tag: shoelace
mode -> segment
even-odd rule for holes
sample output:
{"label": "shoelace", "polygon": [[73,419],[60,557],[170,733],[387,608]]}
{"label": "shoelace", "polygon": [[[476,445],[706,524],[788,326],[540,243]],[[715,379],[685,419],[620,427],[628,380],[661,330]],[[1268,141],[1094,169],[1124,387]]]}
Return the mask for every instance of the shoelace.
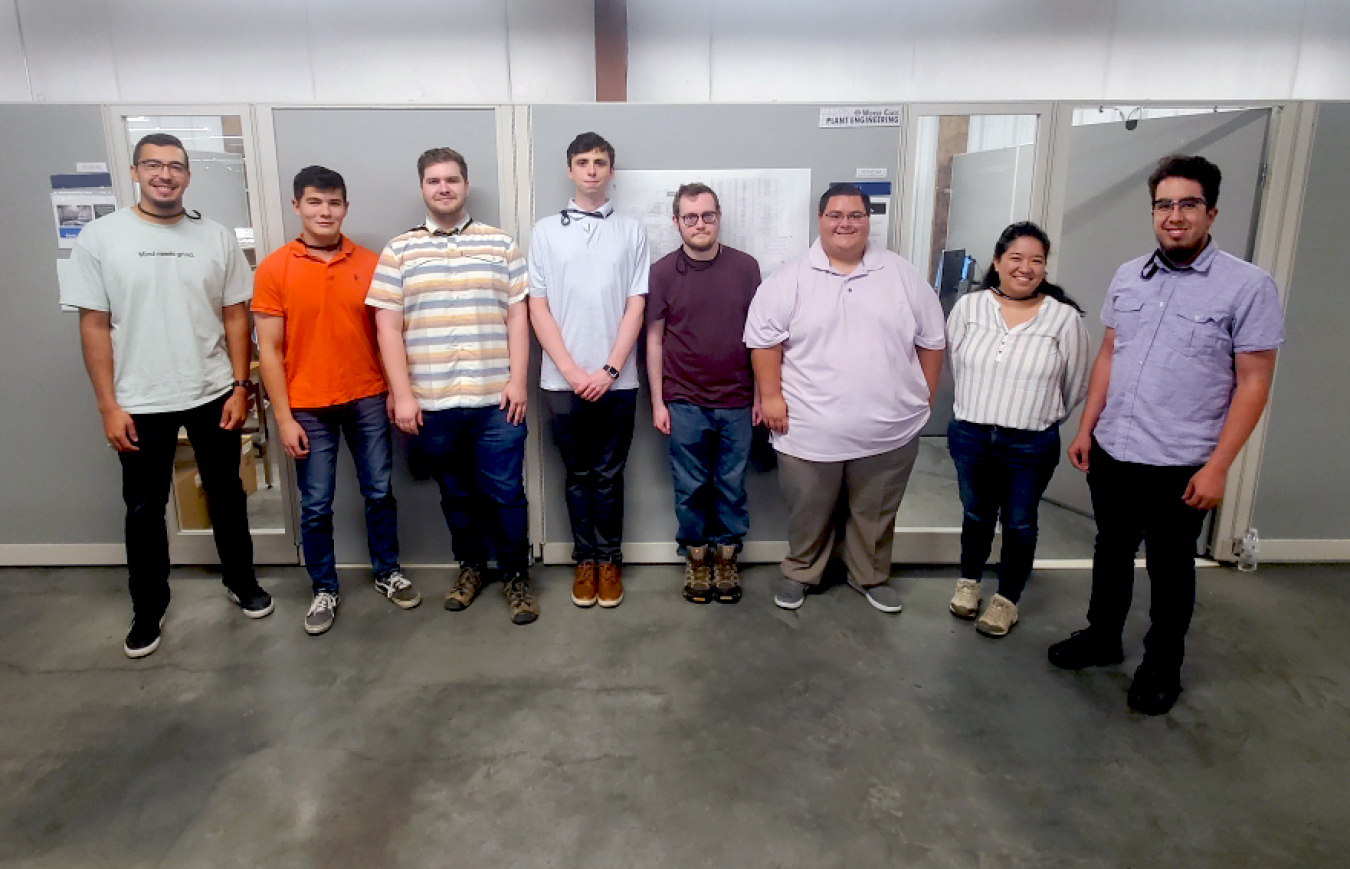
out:
{"label": "shoelace", "polygon": [[336,606],[336,596],[330,593],[319,593],[314,599],[309,610],[309,614],[314,614],[322,609],[334,610]]}
{"label": "shoelace", "polygon": [[522,577],[517,577],[507,581],[506,592],[509,604],[513,606],[524,604],[528,599],[530,590],[528,582]]}

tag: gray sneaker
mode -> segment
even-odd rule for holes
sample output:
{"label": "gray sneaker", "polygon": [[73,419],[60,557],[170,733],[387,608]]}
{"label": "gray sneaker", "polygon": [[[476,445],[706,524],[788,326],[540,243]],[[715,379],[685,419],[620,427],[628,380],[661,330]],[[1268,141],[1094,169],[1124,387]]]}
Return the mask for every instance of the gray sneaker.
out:
{"label": "gray sneaker", "polygon": [[318,635],[326,632],[331,628],[335,620],[336,610],[339,604],[339,596],[333,593],[325,592],[318,592],[314,597],[304,621],[305,630],[310,635]]}
{"label": "gray sneaker", "polygon": [[780,577],[774,581],[774,602],[778,607],[789,610],[799,609],[804,603],[806,588],[805,584],[784,577]]}
{"label": "gray sneaker", "polygon": [[903,609],[898,592],[886,582],[871,586],[865,587],[855,584],[851,578],[848,585],[865,596],[869,603],[878,610],[887,613],[898,613]]}
{"label": "gray sneaker", "polygon": [[374,580],[375,587],[393,603],[403,609],[410,609],[419,605],[421,601],[420,595],[399,569],[395,569],[388,575]]}

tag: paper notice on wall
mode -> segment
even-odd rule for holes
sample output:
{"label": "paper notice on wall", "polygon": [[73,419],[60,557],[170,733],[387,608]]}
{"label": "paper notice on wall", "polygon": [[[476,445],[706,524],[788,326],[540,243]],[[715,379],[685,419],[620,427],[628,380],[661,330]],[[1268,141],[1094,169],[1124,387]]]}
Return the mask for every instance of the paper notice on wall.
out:
{"label": "paper notice on wall", "polygon": [[813,211],[810,169],[680,170],[617,170],[609,193],[615,209],[640,221],[647,230],[652,262],[676,249],[682,241],[671,220],[674,194],[683,183],[702,182],[716,191],[722,211],[719,241],[754,256],[766,277],[791,258],[804,252],[810,244]]}
{"label": "paper notice on wall", "polygon": [[84,173],[50,176],[51,186],[51,197],[59,248],[66,249],[73,247],[74,241],[83,227],[97,218],[113,212],[116,208],[116,202],[111,183],[111,175],[104,173]]}
{"label": "paper notice on wall", "polygon": [[901,123],[902,110],[900,106],[854,106],[852,107],[821,107],[820,113],[819,127],[823,129],[830,128],[878,127],[898,127]]}

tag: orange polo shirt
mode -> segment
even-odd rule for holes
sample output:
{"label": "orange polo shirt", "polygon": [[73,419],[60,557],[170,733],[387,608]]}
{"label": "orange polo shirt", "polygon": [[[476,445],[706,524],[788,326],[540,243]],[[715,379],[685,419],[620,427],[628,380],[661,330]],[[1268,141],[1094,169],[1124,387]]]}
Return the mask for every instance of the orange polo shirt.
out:
{"label": "orange polo shirt", "polygon": [[364,303],[379,256],[343,237],[342,247],[328,263],[310,254],[301,241],[293,241],[266,257],[255,270],[252,312],[284,317],[283,359],[290,407],[305,409],[324,408],[383,393],[386,388],[378,357],[376,333],[371,311]]}

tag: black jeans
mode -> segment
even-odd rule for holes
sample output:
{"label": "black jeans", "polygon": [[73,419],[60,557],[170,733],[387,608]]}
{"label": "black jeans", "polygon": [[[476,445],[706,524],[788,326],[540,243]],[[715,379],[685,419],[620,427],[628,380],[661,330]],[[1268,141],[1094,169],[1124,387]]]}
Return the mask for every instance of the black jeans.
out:
{"label": "black jeans", "polygon": [[1200,466],[1157,466],[1116,461],[1093,439],[1089,460],[1088,482],[1098,529],[1094,554],[1092,588],[1088,619],[1092,630],[1112,639],[1120,635],[1131,604],[1134,575],[1134,560],[1141,541],[1145,544],[1147,571],[1151,588],[1150,627],[1144,641],[1146,656],[1155,667],[1180,667],[1184,656],[1184,640],[1192,618],[1196,592],[1195,553],[1206,512],[1187,506],[1182,500],[1183,491]]}
{"label": "black jeans", "polygon": [[624,498],[623,475],[634,430],[637,389],[611,389],[595,402],[585,401],[571,392],[545,391],[552,418],[552,429],[566,469],[566,499],[574,544],[573,559],[578,563],[591,561],[617,564],[621,562]]}
{"label": "black jeans", "polygon": [[169,496],[179,429],[184,427],[193,448],[206,497],[224,585],[240,593],[255,586],[252,545],[247,518],[246,496],[240,477],[241,437],[239,430],[227,431],[219,426],[227,395],[192,409],[165,413],[133,414],[139,450],[118,454],[122,466],[123,496],[126,507],[125,536],[129,575],[129,588],[136,617],[157,620],[169,605],[169,549],[165,512]]}

